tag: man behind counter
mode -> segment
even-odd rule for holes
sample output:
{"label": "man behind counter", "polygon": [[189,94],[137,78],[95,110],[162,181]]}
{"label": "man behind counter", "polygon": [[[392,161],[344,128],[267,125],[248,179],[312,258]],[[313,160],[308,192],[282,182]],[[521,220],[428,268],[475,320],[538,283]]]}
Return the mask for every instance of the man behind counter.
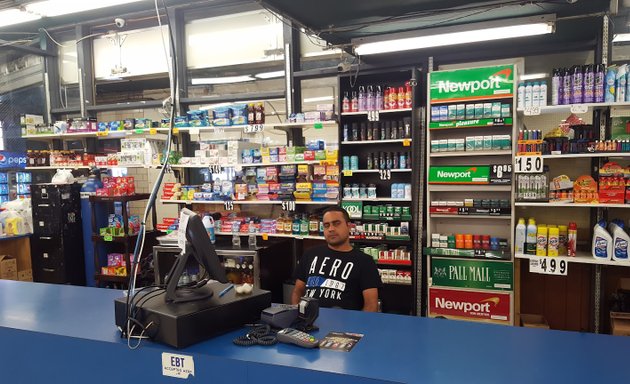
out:
{"label": "man behind counter", "polygon": [[297,304],[303,296],[317,298],[321,307],[337,307],[348,309],[376,312],[378,308],[378,289],[381,285],[381,280],[376,265],[371,257],[350,245],[349,236],[349,217],[347,212],[338,206],[325,209],[323,217],[324,235],[327,245],[315,247],[306,251],[297,267],[295,287],[292,293],[292,304]]}

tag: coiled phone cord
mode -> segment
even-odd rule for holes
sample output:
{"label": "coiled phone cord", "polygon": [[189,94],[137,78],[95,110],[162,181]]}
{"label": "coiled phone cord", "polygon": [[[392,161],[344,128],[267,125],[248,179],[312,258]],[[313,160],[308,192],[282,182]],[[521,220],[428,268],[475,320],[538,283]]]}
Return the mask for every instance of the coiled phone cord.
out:
{"label": "coiled phone cord", "polygon": [[233,340],[233,344],[241,346],[249,346],[258,345],[269,346],[273,345],[277,343],[277,339],[274,332],[273,332],[268,324],[253,324],[251,330],[245,335],[237,338]]}

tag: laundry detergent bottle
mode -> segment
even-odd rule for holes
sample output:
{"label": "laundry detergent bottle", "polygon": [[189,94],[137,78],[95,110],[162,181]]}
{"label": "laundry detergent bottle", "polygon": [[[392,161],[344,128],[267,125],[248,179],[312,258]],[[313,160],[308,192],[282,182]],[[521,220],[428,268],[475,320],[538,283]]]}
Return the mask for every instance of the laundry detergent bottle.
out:
{"label": "laundry detergent bottle", "polygon": [[593,238],[592,243],[592,254],[594,258],[601,260],[611,260],[613,255],[613,237],[609,234],[605,228],[606,226],[606,222],[602,220],[594,226]]}
{"label": "laundry detergent bottle", "polygon": [[630,238],[624,229],[624,225],[623,221],[619,220],[614,220],[608,225],[609,232],[613,239],[613,251],[612,260],[626,262],[630,261],[629,256]]}

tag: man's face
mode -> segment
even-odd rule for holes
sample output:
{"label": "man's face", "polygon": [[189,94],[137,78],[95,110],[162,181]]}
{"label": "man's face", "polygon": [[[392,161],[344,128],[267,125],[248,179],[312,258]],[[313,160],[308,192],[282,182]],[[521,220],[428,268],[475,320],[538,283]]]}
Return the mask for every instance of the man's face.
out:
{"label": "man's face", "polygon": [[349,229],[348,224],[345,219],[343,213],[334,211],[325,213],[323,217],[324,233],[325,239],[328,244],[334,246],[341,245],[346,242],[349,237]]}

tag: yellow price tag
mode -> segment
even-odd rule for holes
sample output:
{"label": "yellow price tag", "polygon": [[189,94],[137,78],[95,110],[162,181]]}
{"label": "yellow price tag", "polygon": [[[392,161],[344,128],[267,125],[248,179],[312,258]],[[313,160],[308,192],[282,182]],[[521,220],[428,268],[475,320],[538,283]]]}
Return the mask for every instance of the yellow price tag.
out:
{"label": "yellow price tag", "polygon": [[348,177],[352,176],[353,174],[352,170],[344,170],[342,171],[343,175],[343,176]]}
{"label": "yellow price tag", "polygon": [[179,128],[173,128],[173,134],[178,134],[179,132]]}
{"label": "yellow price tag", "polygon": [[113,241],[113,236],[111,235],[104,235],[104,238],[103,236],[104,241],[108,241],[109,242]]}
{"label": "yellow price tag", "polygon": [[408,147],[411,145],[411,140],[409,139],[404,139],[403,142],[403,146]]}
{"label": "yellow price tag", "polygon": [[109,131],[100,131],[95,134],[99,137],[109,136],[108,135]]}
{"label": "yellow price tag", "polygon": [[150,128],[149,131],[150,135],[155,135],[157,133],[157,129],[153,128]]}
{"label": "yellow price tag", "polygon": [[268,241],[268,234],[266,233],[262,233],[262,239],[266,241],[267,239]]}

